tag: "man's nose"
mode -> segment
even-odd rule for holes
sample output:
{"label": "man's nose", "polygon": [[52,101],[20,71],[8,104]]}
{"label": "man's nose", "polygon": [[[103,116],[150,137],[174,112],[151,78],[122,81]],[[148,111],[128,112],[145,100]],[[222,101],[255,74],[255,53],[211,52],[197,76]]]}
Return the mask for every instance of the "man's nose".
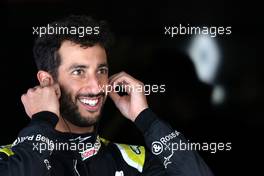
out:
{"label": "man's nose", "polygon": [[85,79],[84,82],[84,87],[85,91],[89,92],[90,93],[96,94],[100,92],[101,91],[100,82],[98,78],[97,79],[96,75],[91,75]]}

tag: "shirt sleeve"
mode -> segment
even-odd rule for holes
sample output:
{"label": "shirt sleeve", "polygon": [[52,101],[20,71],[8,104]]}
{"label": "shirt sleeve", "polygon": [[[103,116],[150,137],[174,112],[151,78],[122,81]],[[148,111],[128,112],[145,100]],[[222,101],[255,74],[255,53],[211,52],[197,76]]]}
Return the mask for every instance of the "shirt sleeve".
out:
{"label": "shirt sleeve", "polygon": [[50,167],[49,164],[49,156],[52,151],[47,146],[51,144],[53,135],[53,130],[58,120],[57,116],[53,113],[45,111],[33,115],[31,122],[28,126],[21,130],[18,137],[10,147],[3,147],[0,151],[0,170],[1,176],[15,176],[19,175],[21,176],[25,176],[48,175]]}
{"label": "shirt sleeve", "polygon": [[147,148],[151,151],[152,155],[158,158],[165,171],[168,176],[213,176],[213,174],[207,165],[197,152],[192,150],[175,150],[174,146],[178,145],[178,147],[180,143],[188,143],[188,142],[183,135],[175,130],[168,124],[160,120],[151,110],[152,109],[147,108],[140,113],[136,119],[135,122],[136,125],[143,134]]}
{"label": "shirt sleeve", "polygon": [[158,157],[154,155],[148,150],[146,150],[146,156],[144,165],[142,175],[145,176],[167,176],[167,174],[164,167],[163,166]]}

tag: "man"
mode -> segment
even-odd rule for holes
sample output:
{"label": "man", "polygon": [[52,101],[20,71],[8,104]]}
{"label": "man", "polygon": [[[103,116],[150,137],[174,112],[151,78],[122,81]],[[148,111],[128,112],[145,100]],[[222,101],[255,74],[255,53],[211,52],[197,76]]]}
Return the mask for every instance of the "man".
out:
{"label": "man", "polygon": [[[1,175],[20,175],[24,176],[49,175],[70,175],[83,176],[87,175],[105,176],[112,175],[119,176],[142,175],[146,176],[155,175],[184,175],[189,176],[212,175],[211,171],[195,151],[177,151],[172,149],[172,144],[186,141],[182,135],[160,120],[149,108],[144,92],[127,90],[126,95],[121,96],[114,89],[116,85],[135,87],[144,86],[140,81],[123,72],[108,77],[107,53],[109,52],[110,35],[105,24],[84,16],[71,16],[48,25],[55,27],[61,27],[71,29],[89,26],[89,34],[81,36],[74,32],[62,33],[45,34],[36,40],[34,48],[34,55],[38,69],[37,77],[40,85],[30,89],[20,97],[27,114],[32,120],[30,124],[21,131],[16,141],[10,146],[6,146],[1,149],[0,171]],[[108,94],[122,114],[136,125],[144,136],[147,147],[113,143],[98,136],[97,129],[103,105]],[[160,142],[161,138],[166,138],[166,143]]]}

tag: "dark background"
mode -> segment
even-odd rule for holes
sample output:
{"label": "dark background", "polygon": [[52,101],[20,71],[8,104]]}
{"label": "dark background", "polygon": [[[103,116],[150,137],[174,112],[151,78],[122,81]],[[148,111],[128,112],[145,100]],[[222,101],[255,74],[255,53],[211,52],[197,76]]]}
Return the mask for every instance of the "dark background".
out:
{"label": "dark background", "polygon": [[[242,2],[208,1],[183,2],[179,1],[141,2],[130,1],[117,3],[98,1],[66,1],[56,0],[52,1],[12,0],[1,7],[1,15],[4,19],[1,24],[2,31],[1,44],[1,111],[1,140],[0,144],[12,143],[21,129],[28,124],[29,120],[25,114],[20,99],[21,94],[37,84],[36,75],[36,70],[32,55],[33,38],[34,39],[32,27],[43,26],[56,19],[71,14],[85,14],[108,21],[116,37],[116,44],[109,59],[112,74],[123,70],[147,84],[166,84],[166,93],[160,94],[151,94],[148,98],[150,106],[161,118],[167,121],[177,130],[183,132],[188,139],[197,142],[232,142],[232,151],[218,151],[215,155],[208,152],[199,152],[216,175],[256,175],[261,168],[262,132],[263,124],[263,103],[261,104],[263,97],[261,54],[263,34],[263,18],[261,5],[253,1]],[[217,38],[224,61],[219,74],[219,82],[226,87],[227,94],[226,101],[221,106],[213,106],[210,101],[212,87],[198,81],[193,64],[183,50],[190,40],[191,35],[179,36],[172,38],[164,35],[164,26],[171,25],[177,26],[181,23],[196,26],[232,26],[232,34],[227,36],[221,36]],[[108,99],[100,126],[100,133],[107,138],[119,142],[136,144],[143,142],[142,137],[133,124],[121,116],[110,99]]]}

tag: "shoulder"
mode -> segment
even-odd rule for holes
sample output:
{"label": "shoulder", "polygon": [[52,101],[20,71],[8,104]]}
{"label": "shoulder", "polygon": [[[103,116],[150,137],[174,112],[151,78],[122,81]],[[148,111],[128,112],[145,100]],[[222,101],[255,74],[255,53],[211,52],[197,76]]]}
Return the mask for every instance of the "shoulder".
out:
{"label": "shoulder", "polygon": [[143,146],[137,145],[133,145],[117,143],[113,143],[103,138],[100,138],[101,142],[107,145],[110,143],[112,143],[118,150],[120,152],[123,159],[128,165],[136,169],[140,172],[142,172],[145,160],[146,152],[145,147]]}

